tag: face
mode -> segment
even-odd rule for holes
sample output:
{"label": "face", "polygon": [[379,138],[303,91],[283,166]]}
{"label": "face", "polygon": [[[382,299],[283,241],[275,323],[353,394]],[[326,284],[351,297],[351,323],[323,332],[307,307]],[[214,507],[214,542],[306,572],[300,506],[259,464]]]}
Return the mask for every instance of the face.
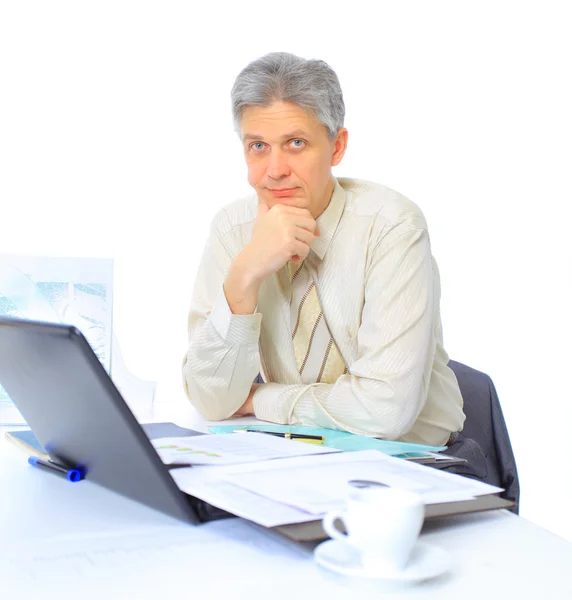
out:
{"label": "face", "polygon": [[333,141],[328,137],[327,130],[315,117],[292,103],[277,102],[267,107],[248,106],[244,111],[240,122],[243,145],[248,171],[248,181],[256,191],[260,202],[270,205],[285,204],[310,210],[313,217],[317,218],[329,204],[334,185],[331,168],[341,161],[347,145],[347,130],[341,128]]}

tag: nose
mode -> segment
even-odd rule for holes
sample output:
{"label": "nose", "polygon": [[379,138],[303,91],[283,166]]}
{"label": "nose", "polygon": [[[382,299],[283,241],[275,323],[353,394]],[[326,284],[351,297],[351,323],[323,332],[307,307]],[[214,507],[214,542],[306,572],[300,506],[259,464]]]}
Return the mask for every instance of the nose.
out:
{"label": "nose", "polygon": [[270,154],[267,169],[267,173],[268,177],[274,180],[279,180],[290,175],[290,170],[288,165],[287,156],[279,149],[273,149]]}

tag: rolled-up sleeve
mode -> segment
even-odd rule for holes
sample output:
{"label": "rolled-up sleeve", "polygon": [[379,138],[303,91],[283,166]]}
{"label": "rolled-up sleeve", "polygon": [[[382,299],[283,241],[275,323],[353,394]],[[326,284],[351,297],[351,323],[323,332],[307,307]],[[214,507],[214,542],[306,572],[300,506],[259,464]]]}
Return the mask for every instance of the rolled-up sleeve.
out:
{"label": "rolled-up sleeve", "polygon": [[224,240],[225,215],[223,210],[215,219],[197,273],[188,320],[189,345],[183,361],[183,382],[185,391],[192,404],[208,420],[220,420],[232,416],[242,405],[248,396],[253,381],[260,370],[259,339],[262,315],[256,312],[251,315],[235,315],[231,312],[224,291],[224,281],[234,257]]}
{"label": "rolled-up sleeve", "polygon": [[260,386],[254,395],[254,408],[257,417],[279,423],[312,425],[346,430],[351,432],[390,439],[402,439],[411,429],[425,404],[436,346],[433,327],[439,291],[434,285],[433,263],[427,230],[415,228],[404,232],[396,229],[383,238],[372,250],[372,259],[367,270],[362,320],[357,339],[357,357],[348,367],[348,373],[340,376],[334,384],[319,383],[307,385],[283,385],[272,383]]}

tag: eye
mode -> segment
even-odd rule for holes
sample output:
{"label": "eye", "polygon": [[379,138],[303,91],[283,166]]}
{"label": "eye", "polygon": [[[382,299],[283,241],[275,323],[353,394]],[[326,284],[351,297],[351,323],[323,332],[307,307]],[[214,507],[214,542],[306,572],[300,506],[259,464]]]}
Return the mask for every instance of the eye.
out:
{"label": "eye", "polygon": [[290,146],[296,149],[299,149],[304,147],[305,145],[305,141],[301,139],[294,139],[290,141]]}
{"label": "eye", "polygon": [[250,145],[251,152],[252,151],[256,153],[260,153],[265,148],[265,144],[262,142],[255,142]]}

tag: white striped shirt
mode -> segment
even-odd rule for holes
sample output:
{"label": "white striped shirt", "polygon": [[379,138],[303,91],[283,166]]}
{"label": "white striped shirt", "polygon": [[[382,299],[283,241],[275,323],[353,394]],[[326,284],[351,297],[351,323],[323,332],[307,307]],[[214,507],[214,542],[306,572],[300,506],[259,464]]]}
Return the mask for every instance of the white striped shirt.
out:
{"label": "white striped shirt", "polygon": [[217,420],[231,417],[247,399],[253,380],[260,371],[266,383],[254,393],[254,410],[257,418],[275,423],[323,426],[382,438],[432,444],[444,444],[452,432],[461,431],[464,420],[460,390],[443,345],[440,311],[440,280],[437,265],[433,258],[425,218],[416,204],[387,187],[365,181],[341,178],[337,180],[329,206],[317,220],[321,235],[315,239],[306,261],[313,274],[324,318],[349,371],[332,383],[302,384],[294,356],[290,318],[290,285],[288,265],[264,281],[260,289],[256,312],[252,315],[232,315],[222,287],[231,263],[250,240],[257,213],[257,197],[253,195],[227,206],[216,215],[198,272],[188,320],[189,346],[183,364],[184,387],[191,402],[206,419]]}

